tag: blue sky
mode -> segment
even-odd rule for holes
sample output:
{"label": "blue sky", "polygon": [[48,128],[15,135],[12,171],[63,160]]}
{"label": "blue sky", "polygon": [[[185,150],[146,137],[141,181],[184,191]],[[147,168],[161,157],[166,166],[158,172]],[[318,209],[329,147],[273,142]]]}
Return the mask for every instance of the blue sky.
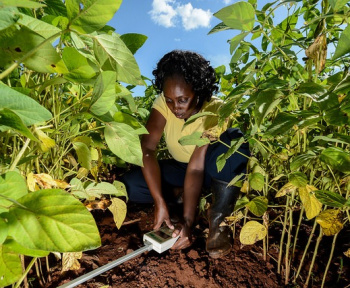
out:
{"label": "blue sky", "polygon": [[[174,49],[183,49],[195,51],[201,54],[210,61],[213,67],[229,63],[231,56],[229,52],[229,45],[227,41],[239,33],[232,30],[207,35],[209,30],[222,21],[211,15],[234,1],[226,0],[124,0],[116,14],[109,24],[115,28],[117,33],[121,34],[130,33],[137,33],[146,35],[148,38],[144,45],[139,49],[135,55],[136,60],[139,65],[142,75],[152,79],[152,71],[155,67],[159,59],[166,53]],[[134,89],[134,96],[142,96],[144,88],[138,87]]]}

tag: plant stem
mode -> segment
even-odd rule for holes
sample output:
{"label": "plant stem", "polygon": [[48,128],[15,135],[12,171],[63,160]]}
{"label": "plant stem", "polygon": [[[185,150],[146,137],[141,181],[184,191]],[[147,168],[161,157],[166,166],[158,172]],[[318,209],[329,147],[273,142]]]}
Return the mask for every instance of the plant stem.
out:
{"label": "plant stem", "polygon": [[314,251],[312,261],[309,270],[308,276],[304,285],[305,288],[308,287],[308,284],[312,273],[313,267],[315,263],[315,259],[316,259],[319,246],[319,245],[321,241],[323,236],[323,231],[321,226],[320,229],[319,235],[317,239],[316,244]]}
{"label": "plant stem", "polygon": [[9,169],[9,171],[13,171],[16,167],[21,158],[22,157],[30,142],[30,140],[28,137],[27,139],[19,153],[18,153],[16,157],[12,163]]}
{"label": "plant stem", "polygon": [[305,259],[307,252],[312,240],[312,238],[314,234],[317,224],[317,223],[315,220],[314,223],[311,233],[310,233],[308,241],[305,247],[303,255],[301,260],[296,274],[293,283],[295,284],[297,279],[299,275]]}
{"label": "plant stem", "polygon": [[327,265],[325,269],[323,278],[321,286],[321,288],[323,288],[325,283],[326,278],[328,270],[329,270],[329,267],[331,263],[331,261],[333,257],[334,250],[336,241],[338,234],[338,233],[334,235],[333,239],[332,246],[328,262],[327,261]]}
{"label": "plant stem", "polygon": [[34,257],[31,261],[21,277],[16,284],[14,288],[18,288],[19,287],[26,276],[36,261],[37,257]]}
{"label": "plant stem", "polygon": [[285,285],[288,285],[289,281],[290,269],[290,262],[289,260],[291,240],[292,235],[293,219],[293,208],[292,210],[295,194],[293,191],[290,203],[290,205],[291,207],[286,208],[289,210],[289,225],[287,235],[287,239],[285,255]]}
{"label": "plant stem", "polygon": [[283,227],[281,236],[279,249],[278,262],[277,273],[280,274],[281,272],[281,265],[282,259],[283,245],[285,233],[287,228],[286,228],[288,216],[288,210],[290,198],[291,197],[287,196],[286,205],[284,216]]}

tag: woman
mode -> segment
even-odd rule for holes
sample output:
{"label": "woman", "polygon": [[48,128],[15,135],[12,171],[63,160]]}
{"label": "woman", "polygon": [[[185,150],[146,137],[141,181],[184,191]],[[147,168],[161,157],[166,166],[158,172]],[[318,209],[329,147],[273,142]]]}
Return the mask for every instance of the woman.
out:
{"label": "woman", "polygon": [[[227,146],[219,142],[199,147],[192,145],[182,146],[178,140],[182,137],[197,132],[204,132],[213,127],[217,124],[217,117],[211,116],[199,117],[195,121],[184,126],[187,119],[200,112],[216,112],[222,103],[220,99],[212,96],[218,89],[214,70],[206,60],[199,54],[188,51],[175,50],[163,56],[153,73],[155,79],[153,85],[160,94],[154,102],[146,127],[149,133],[143,136],[141,142],[143,154],[143,167],[125,175],[124,180],[131,201],[142,203],[155,203],[154,229],[159,229],[164,222],[169,228],[174,229],[173,237],[180,236],[172,249],[183,249],[191,245],[191,229],[194,223],[199,198],[203,186],[211,188],[213,195],[213,202],[209,211],[209,227],[210,231],[206,247],[210,256],[217,258],[226,254],[231,250],[230,229],[218,226],[233,210],[235,201],[239,192],[236,187],[227,187],[228,182],[235,176],[245,171],[249,153],[247,144],[243,144],[238,153],[233,154],[227,161],[223,169],[218,173],[216,163],[217,157],[227,151]],[[175,228],[170,218],[167,201],[173,190],[177,190],[183,189],[183,219]],[[156,148],[164,132],[166,144],[173,159],[161,160],[156,160]],[[230,128],[219,139],[229,145],[232,139],[244,136],[239,130]]]}

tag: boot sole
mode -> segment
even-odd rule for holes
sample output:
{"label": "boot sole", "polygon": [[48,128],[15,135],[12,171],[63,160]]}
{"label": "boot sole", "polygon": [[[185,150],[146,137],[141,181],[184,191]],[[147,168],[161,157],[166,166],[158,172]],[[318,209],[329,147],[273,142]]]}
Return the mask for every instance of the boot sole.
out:
{"label": "boot sole", "polygon": [[217,259],[227,255],[228,254],[229,254],[232,249],[232,246],[231,248],[225,251],[221,252],[208,252],[210,257],[214,259]]}

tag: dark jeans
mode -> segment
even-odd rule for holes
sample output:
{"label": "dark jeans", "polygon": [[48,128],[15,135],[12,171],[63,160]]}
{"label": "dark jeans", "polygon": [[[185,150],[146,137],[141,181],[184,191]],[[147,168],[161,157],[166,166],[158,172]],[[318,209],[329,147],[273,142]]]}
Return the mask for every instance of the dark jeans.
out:
{"label": "dark jeans", "polygon": [[[248,160],[248,158],[238,153],[235,153],[228,158],[225,165],[222,170],[218,173],[216,162],[218,156],[227,152],[228,147],[218,142],[209,145],[205,158],[204,187],[210,187],[211,179],[213,178],[227,182],[230,182],[235,176],[246,172],[246,167]],[[140,167],[136,167],[123,176],[123,181],[126,187],[130,201],[140,203],[153,203],[153,199],[144,178]],[[187,163],[179,162],[173,159],[168,159],[164,160],[160,160],[159,164],[161,172],[163,191],[170,191],[165,187],[183,187],[187,167]],[[221,141],[229,145],[233,139],[243,137],[243,133],[239,129],[229,128],[220,137]],[[248,143],[243,143],[238,150],[241,153],[250,157],[249,147]]]}

